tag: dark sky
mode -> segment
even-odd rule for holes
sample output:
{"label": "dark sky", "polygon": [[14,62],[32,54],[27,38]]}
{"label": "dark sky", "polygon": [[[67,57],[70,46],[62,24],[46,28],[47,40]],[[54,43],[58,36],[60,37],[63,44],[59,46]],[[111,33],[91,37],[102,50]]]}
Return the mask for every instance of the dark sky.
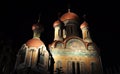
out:
{"label": "dark sky", "polygon": [[119,33],[120,35],[120,31],[119,24],[120,26],[119,20],[120,22],[119,15],[120,15],[119,10],[119,5],[118,7],[119,2],[114,1],[94,0],[96,1],[90,0],[67,0],[42,0],[37,1],[33,0],[34,1],[27,0],[29,1],[21,0],[15,0],[17,1],[9,0],[4,0],[4,2],[1,2],[0,7],[1,11],[0,12],[1,23],[0,32],[1,36],[7,37],[13,40],[14,43],[17,48],[20,48],[21,45],[31,38],[32,38],[32,32],[31,28],[32,24],[36,23],[38,18],[38,14],[41,13],[41,22],[44,26],[45,29],[42,35],[41,39],[47,44],[51,43],[53,39],[53,32],[54,30],[52,26],[53,22],[58,19],[58,13],[63,14],[66,12],[67,12],[68,6],[69,5],[70,5],[70,9],[81,17],[82,16],[85,14],[86,14],[86,18],[90,28],[90,33],[93,40],[101,50],[101,54],[102,60],[104,65],[115,65],[120,64],[118,60],[120,55],[119,50],[120,50],[119,46],[120,38]]}

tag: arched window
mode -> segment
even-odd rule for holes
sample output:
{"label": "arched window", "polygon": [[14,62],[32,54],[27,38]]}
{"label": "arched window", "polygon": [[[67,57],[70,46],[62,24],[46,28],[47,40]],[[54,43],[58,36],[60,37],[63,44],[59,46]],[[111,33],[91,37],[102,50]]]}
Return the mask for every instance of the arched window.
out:
{"label": "arched window", "polygon": [[44,56],[42,55],[40,55],[40,64],[43,64],[44,66]]}
{"label": "arched window", "polygon": [[38,50],[38,64],[40,64],[44,65],[44,55],[43,55],[41,50],[40,52],[40,50],[44,49],[42,48]]}
{"label": "arched window", "polygon": [[75,62],[72,62],[72,74],[75,74]]}
{"label": "arched window", "polygon": [[74,30],[73,27],[74,29],[73,25],[70,25],[66,26],[67,37],[68,36],[73,35]]}
{"label": "arched window", "polygon": [[70,34],[74,33],[73,32],[73,26],[71,24],[69,27]]}
{"label": "arched window", "polygon": [[58,29],[58,36],[61,37],[61,29]]}
{"label": "arched window", "polygon": [[80,64],[81,63],[77,62],[77,74],[80,74]]}

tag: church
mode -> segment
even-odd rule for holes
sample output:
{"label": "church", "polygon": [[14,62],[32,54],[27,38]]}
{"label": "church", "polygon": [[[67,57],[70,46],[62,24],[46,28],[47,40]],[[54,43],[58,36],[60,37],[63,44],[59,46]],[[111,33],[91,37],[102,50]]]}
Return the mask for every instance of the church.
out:
{"label": "church", "polygon": [[[53,24],[54,32],[54,39],[52,43],[47,46],[45,44],[40,38],[41,34],[42,31],[43,33],[43,26],[41,25],[39,19],[38,21],[35,25],[34,23],[32,27],[33,33],[33,38],[30,39],[22,45],[22,46],[19,50],[16,58],[16,62],[14,72],[16,74],[103,74],[101,58],[100,56],[99,49],[95,43],[92,40],[90,36],[89,28],[89,24],[87,22],[84,18],[80,18],[76,13],[70,11],[70,9],[67,10],[69,11],[65,13],[57,19],[56,20]],[[80,31],[82,35],[82,37],[80,37]]]}

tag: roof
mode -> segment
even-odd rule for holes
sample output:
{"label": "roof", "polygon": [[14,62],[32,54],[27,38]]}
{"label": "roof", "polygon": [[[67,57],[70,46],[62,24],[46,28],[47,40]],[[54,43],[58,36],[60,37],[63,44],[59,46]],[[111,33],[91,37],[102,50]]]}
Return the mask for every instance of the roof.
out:
{"label": "roof", "polygon": [[88,26],[88,24],[85,20],[80,26],[81,29]]}
{"label": "roof", "polygon": [[60,25],[60,21],[58,20],[53,23],[53,27],[57,27],[56,26]]}
{"label": "roof", "polygon": [[72,20],[72,19],[75,20],[79,20],[79,16],[76,14],[72,12],[69,12],[65,13],[65,14],[61,16],[60,20],[62,21],[69,20],[69,19]]}
{"label": "roof", "polygon": [[39,38],[33,38],[29,40],[26,42],[26,45],[29,47],[36,47],[37,48],[41,46],[41,45],[45,45],[44,44]]}

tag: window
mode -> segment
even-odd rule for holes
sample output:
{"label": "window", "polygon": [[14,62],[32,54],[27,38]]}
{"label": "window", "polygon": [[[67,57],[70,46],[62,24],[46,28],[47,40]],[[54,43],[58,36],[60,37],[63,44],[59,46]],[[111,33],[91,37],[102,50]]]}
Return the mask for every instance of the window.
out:
{"label": "window", "polygon": [[42,49],[39,49],[38,52],[38,64],[40,64],[44,65],[44,55],[41,54],[43,53],[39,51]]}
{"label": "window", "polygon": [[80,74],[80,64],[81,63],[77,62],[77,74]]}
{"label": "window", "polygon": [[73,28],[74,27],[70,26],[69,27],[70,34],[74,33],[73,32]]}
{"label": "window", "polygon": [[61,30],[59,28],[58,32],[58,36],[61,37]]}
{"label": "window", "polygon": [[72,62],[72,74],[75,74],[75,62]]}
{"label": "window", "polygon": [[72,25],[68,25],[70,26],[66,26],[67,37],[68,36],[73,35],[73,30],[74,32],[73,27]]}
{"label": "window", "polygon": [[40,55],[40,64],[44,64],[44,56],[42,55]]}

